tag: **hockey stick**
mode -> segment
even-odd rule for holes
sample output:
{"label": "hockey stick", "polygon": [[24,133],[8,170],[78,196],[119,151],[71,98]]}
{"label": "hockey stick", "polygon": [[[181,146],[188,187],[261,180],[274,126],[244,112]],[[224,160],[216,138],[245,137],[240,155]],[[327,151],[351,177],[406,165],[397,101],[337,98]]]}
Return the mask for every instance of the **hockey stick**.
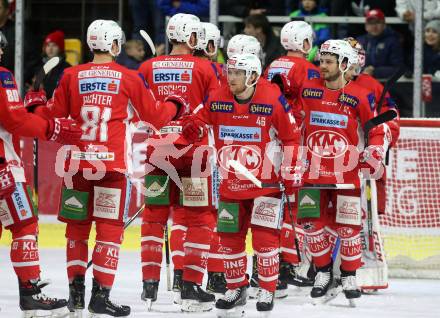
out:
{"label": "hockey stick", "polygon": [[169,247],[168,230],[168,224],[166,224],[164,229],[165,249],[166,270],[167,278],[167,291],[171,291],[171,283],[170,264],[170,251]]}
{"label": "hockey stick", "polygon": [[[36,211],[34,212],[38,213],[38,139],[34,137],[33,144],[33,183],[32,200]],[[35,80],[33,84],[33,91],[39,91],[42,82],[49,72],[59,64],[60,58],[56,56],[50,59],[45,63],[36,76]]]}
{"label": "hockey stick", "polygon": [[[141,214],[145,207],[145,203],[144,203],[129,220],[124,223],[124,225],[123,229],[125,230],[137,217]],[[90,268],[90,267],[92,264],[92,260],[90,260],[87,265],[87,267],[86,269]]]}
{"label": "hockey stick", "polygon": [[147,43],[154,57],[156,56],[156,51],[155,46],[151,38],[145,30],[140,30],[140,34],[142,37]]}
{"label": "hockey stick", "polygon": [[301,257],[298,238],[296,233],[295,226],[295,222],[293,217],[293,213],[290,200],[288,195],[286,194],[284,185],[282,182],[278,183],[263,183],[259,180],[245,167],[238,161],[234,160],[229,160],[228,162],[230,166],[234,168],[236,172],[240,173],[253,183],[260,188],[275,188],[281,190],[286,198],[289,215],[292,221],[292,232],[295,244],[295,248],[297,253],[298,261],[301,262]]}

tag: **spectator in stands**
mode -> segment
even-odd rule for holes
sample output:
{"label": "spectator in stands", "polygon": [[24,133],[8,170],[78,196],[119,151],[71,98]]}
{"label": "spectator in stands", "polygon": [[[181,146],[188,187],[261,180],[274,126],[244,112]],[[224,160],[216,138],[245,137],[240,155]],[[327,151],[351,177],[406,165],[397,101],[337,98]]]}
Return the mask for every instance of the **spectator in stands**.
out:
{"label": "spectator in stands", "polygon": [[256,37],[259,41],[262,48],[262,63],[263,67],[270,64],[272,61],[281,56],[285,53],[283,49],[280,44],[280,39],[274,33],[271,25],[266,16],[261,14],[247,16],[244,21],[245,25],[244,33]]}
{"label": "spectator in stands", "polygon": [[426,74],[431,74],[436,76],[440,78],[440,20],[432,20],[425,25],[424,39],[423,62],[423,72]]}
{"label": "spectator in stands", "polygon": [[[364,16],[370,9],[375,8],[381,9],[385,16],[395,16],[395,0],[332,0],[331,3],[330,15],[335,16]],[[344,38],[348,36],[356,37],[361,35],[364,31],[361,25],[357,24],[348,24],[340,23],[334,26],[337,26],[337,38]]]}
{"label": "spectator in stands", "polygon": [[137,70],[142,62],[144,61],[145,56],[145,52],[142,40],[133,40],[135,39],[125,42],[124,49],[118,57],[117,60],[118,63],[130,69]]}
{"label": "spectator in stands", "polygon": [[209,17],[209,8],[210,0],[156,0],[159,7],[162,12],[165,16],[172,16],[178,13],[184,13],[196,15],[200,18],[205,18]]}
{"label": "spectator in stands", "polygon": [[219,8],[220,14],[225,15],[231,15],[239,17],[246,17],[246,16],[259,14],[280,16],[287,15],[291,12],[288,5],[287,1],[260,0],[220,0],[219,3]]}
{"label": "spectator in stands", "polygon": [[[9,44],[8,50],[5,51],[0,64],[13,72],[14,72],[15,62],[15,23],[10,18],[9,4],[8,0],[0,0],[0,31],[2,31],[6,38]],[[39,58],[40,47],[38,43],[35,41],[37,37],[31,32],[25,32],[23,40],[24,46],[24,79],[25,83],[30,83],[33,76],[33,71],[35,67],[39,62],[40,56]],[[31,29],[28,25],[24,25],[26,29]]]}
{"label": "spectator in stands", "polygon": [[56,30],[45,37],[43,44],[43,50],[42,59],[40,64],[34,68],[34,74],[36,75],[44,64],[50,59],[56,56],[60,57],[60,62],[43,80],[42,87],[45,91],[48,98],[52,97],[54,89],[55,89],[59,79],[63,73],[64,69],[71,66],[65,59],[65,53],[64,49],[65,45],[64,40],[64,32],[60,30]]}
{"label": "spectator in stands", "polygon": [[[395,9],[399,17],[403,20],[413,25],[415,18],[415,12],[416,2],[421,0],[396,0],[396,5]],[[424,10],[423,17],[425,20],[440,19],[440,0],[424,0]]]}
{"label": "spectator in stands", "polygon": [[[327,16],[323,9],[319,7],[318,0],[300,0],[300,8],[290,14],[290,17],[295,17],[312,16],[323,17]],[[321,44],[327,40],[331,38],[329,25],[321,23],[314,23],[313,28],[316,37],[314,41],[314,46],[310,52],[308,56],[309,61],[313,62],[317,56],[318,50]]]}
{"label": "spectator in stands", "polygon": [[379,9],[374,9],[367,12],[365,28],[368,33],[358,38],[359,41],[366,51],[366,60],[364,72],[380,79],[389,77],[399,66],[403,64],[403,54],[401,45],[397,34],[391,29],[386,26],[384,13]]}

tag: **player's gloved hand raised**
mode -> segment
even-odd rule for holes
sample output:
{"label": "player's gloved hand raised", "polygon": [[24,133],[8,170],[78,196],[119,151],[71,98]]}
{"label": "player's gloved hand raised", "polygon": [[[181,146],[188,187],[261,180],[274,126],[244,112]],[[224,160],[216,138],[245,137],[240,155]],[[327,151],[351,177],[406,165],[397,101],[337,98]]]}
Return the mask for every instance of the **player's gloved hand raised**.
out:
{"label": "player's gloved hand raised", "polygon": [[361,173],[366,177],[374,175],[381,171],[381,169],[383,166],[384,152],[383,147],[371,145],[366,148],[360,153],[359,160],[359,168]]}
{"label": "player's gloved hand raised", "polygon": [[29,112],[33,113],[36,107],[41,106],[45,106],[47,102],[47,99],[46,94],[44,90],[39,90],[41,91],[30,91],[26,93],[24,100],[24,105],[28,112]]}
{"label": "player's gloved hand raised", "polygon": [[293,91],[289,80],[286,76],[285,74],[277,73],[272,77],[271,82],[279,86],[280,89],[286,98],[291,98],[293,94]]}
{"label": "player's gloved hand raised", "polygon": [[82,129],[78,126],[74,120],[70,119],[57,118],[49,120],[49,125],[48,130],[46,135],[48,140],[57,142],[63,144],[73,145],[78,143],[83,133]]}
{"label": "player's gloved hand raised", "polygon": [[189,104],[188,103],[185,99],[185,98],[179,95],[175,94],[171,94],[164,99],[164,102],[172,102],[177,107],[177,111],[176,114],[172,120],[176,120],[185,115],[189,114],[190,110]]}
{"label": "player's gloved hand raised", "polygon": [[0,200],[6,199],[7,197],[11,196],[13,192],[14,192],[16,187],[15,182],[15,180],[11,171],[9,165],[4,157],[0,157]]}
{"label": "player's gloved hand raised", "polygon": [[185,139],[190,143],[195,143],[193,142],[201,141],[204,136],[206,133],[206,127],[205,123],[196,117],[194,116],[185,116],[181,118],[182,126],[182,134]]}

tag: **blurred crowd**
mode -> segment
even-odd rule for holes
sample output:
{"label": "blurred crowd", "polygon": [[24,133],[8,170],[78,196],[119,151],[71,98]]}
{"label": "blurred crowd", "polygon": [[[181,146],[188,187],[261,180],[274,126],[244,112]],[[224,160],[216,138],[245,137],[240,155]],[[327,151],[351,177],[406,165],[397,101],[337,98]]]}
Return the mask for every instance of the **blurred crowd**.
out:
{"label": "blurred crowd", "polygon": [[[226,44],[231,36],[241,32],[254,36],[259,40],[263,50],[263,67],[284,53],[279,38],[280,25],[270,23],[266,16],[289,16],[293,19],[299,19],[306,16],[360,16],[365,18],[365,24],[331,24],[317,23],[313,24],[315,35],[314,47],[307,58],[312,62],[318,62],[317,50],[321,43],[331,38],[343,38],[349,36],[357,38],[365,49],[367,58],[364,72],[380,79],[388,78],[400,65],[406,65],[408,69],[406,77],[411,78],[414,66],[414,23],[416,0],[298,0],[223,0],[219,2],[219,15],[230,15],[243,18],[243,22],[232,25],[221,25]],[[198,16],[203,20],[209,20],[209,0],[129,0],[131,28],[126,34],[128,39],[123,54],[118,58],[118,62],[132,69],[137,69],[141,62],[151,56],[150,51],[140,36],[139,31],[143,29],[152,35],[158,55],[165,54],[165,38],[164,31],[165,17],[180,13],[190,13]],[[42,43],[36,43],[32,32],[25,32],[24,41],[24,78],[26,85],[30,86],[36,72],[47,59],[53,56],[59,56],[64,59],[64,33],[60,30],[54,30],[47,35]],[[423,73],[432,75],[434,79],[440,79],[440,1],[424,0],[424,46]],[[13,20],[14,0],[0,0],[0,29],[5,35],[9,43],[15,43],[15,25]],[[62,70],[70,65],[64,61],[52,75],[45,80],[46,91],[50,95]],[[12,44],[3,59],[2,64],[9,69],[14,70],[14,48]],[[404,24],[387,24],[388,17],[399,17]],[[220,53],[218,62],[223,62],[223,57]]]}

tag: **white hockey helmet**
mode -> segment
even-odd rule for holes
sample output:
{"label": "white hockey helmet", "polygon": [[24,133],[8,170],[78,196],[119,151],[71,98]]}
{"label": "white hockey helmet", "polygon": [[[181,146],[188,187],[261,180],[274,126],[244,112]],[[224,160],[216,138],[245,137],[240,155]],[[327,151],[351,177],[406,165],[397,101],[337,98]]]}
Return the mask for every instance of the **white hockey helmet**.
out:
{"label": "white hockey helmet", "polygon": [[172,16],[168,22],[166,29],[166,33],[167,37],[170,41],[173,40],[180,43],[187,43],[191,48],[195,48],[188,44],[192,34],[196,32],[197,39],[203,37],[203,28],[199,18],[196,15],[179,13]]}
{"label": "white hockey helmet", "polygon": [[365,62],[366,56],[365,51],[363,47],[359,41],[352,37],[344,38],[344,40],[348,42],[357,54],[358,58],[358,64],[360,68],[363,68],[365,66]]}
{"label": "white hockey helmet", "polygon": [[[308,54],[313,46],[313,42],[314,32],[311,26],[307,23],[303,21],[291,21],[283,26],[280,36],[280,40],[282,45],[286,50],[299,51],[305,54]],[[305,51],[304,48],[304,40],[308,40],[310,46],[309,50]]]}
{"label": "white hockey helmet", "polygon": [[[255,85],[262,73],[262,68],[260,59],[254,54],[246,53],[242,54],[236,54],[229,58],[227,62],[227,66],[228,70],[233,69],[244,70],[246,75],[246,79],[245,83],[246,87],[251,87]],[[250,78],[253,72],[257,72],[257,79],[253,84],[248,84]]]}
{"label": "white hockey helmet", "polygon": [[[345,73],[352,65],[356,65],[358,62],[358,55],[348,42],[344,40],[327,40],[321,45],[320,50],[320,55],[327,53],[334,54],[338,56],[338,60],[339,68],[342,73]],[[347,59],[347,66],[345,70],[341,69],[341,66],[344,59]]]}
{"label": "white hockey helmet", "polygon": [[229,41],[227,47],[227,57],[230,58],[234,55],[247,53],[255,55],[260,59],[262,53],[261,46],[259,42],[255,37],[243,34],[239,34],[232,37]]}
{"label": "white hockey helmet", "polygon": [[4,34],[2,34],[4,33],[0,31],[0,47],[1,49],[5,49],[7,47],[8,43],[8,42]]}
{"label": "white hockey helmet", "polygon": [[[217,26],[211,23],[207,23],[203,22],[204,23],[201,23],[204,30],[204,32],[202,32],[202,37],[198,39],[198,40],[197,44],[195,48],[198,50],[202,50],[204,51],[206,55],[211,56],[215,55],[217,52],[219,46],[220,48],[221,40],[221,36],[220,31]],[[209,41],[213,41],[214,46],[215,50],[214,52],[208,52],[207,50]]]}
{"label": "white hockey helmet", "polygon": [[[108,52],[113,56],[117,56],[121,52],[121,48],[125,41],[125,37],[123,32],[121,28],[115,21],[109,20],[95,20],[89,25],[87,32],[87,43],[89,47],[92,51],[97,50]],[[116,40],[118,44],[119,50],[115,55],[111,52],[112,44]]]}

